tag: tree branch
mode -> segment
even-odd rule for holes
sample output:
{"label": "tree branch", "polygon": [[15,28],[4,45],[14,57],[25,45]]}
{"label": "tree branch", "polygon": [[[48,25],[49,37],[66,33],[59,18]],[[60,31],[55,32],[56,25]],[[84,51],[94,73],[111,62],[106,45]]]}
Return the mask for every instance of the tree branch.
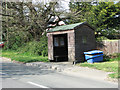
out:
{"label": "tree branch", "polygon": [[4,14],[0,13],[0,15],[5,16],[14,17],[12,15]]}

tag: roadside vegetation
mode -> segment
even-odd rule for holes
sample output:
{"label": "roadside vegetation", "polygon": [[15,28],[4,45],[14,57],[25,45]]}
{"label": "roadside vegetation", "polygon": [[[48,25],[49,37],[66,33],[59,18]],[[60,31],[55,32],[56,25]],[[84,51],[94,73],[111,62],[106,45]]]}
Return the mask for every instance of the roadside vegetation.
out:
{"label": "roadside vegetation", "polygon": [[[93,63],[93,64],[85,62],[86,63],[82,63],[78,64],[77,65],[85,67],[88,67],[96,69],[101,70],[108,72],[111,72],[111,74],[109,74],[109,77],[114,78],[120,78],[120,73],[119,75],[120,69],[118,67],[118,61],[120,61],[120,54],[112,54],[114,55],[110,55],[108,58],[108,56],[104,56],[104,58],[103,62],[97,63]],[[119,71],[118,72],[118,70],[119,70]]]}
{"label": "roadside vegetation", "polygon": [[9,50],[5,51],[2,51],[2,57],[6,57],[11,59],[13,62],[13,60],[25,63],[34,62],[39,62],[37,61],[42,62],[48,62],[48,60],[49,62],[48,57],[45,57],[36,55],[32,55],[29,53],[23,53]]}
{"label": "roadside vegetation", "polygon": [[[9,49],[6,43],[5,42],[5,46],[2,51],[2,56],[4,57],[11,58],[11,60],[13,60],[25,63],[34,62],[47,62],[49,61],[47,56],[48,54],[47,42],[47,38],[44,34],[40,39],[40,40],[39,42],[34,40],[35,41],[31,41],[27,43],[25,43],[19,47],[19,46],[16,45],[16,41],[14,45],[13,43],[12,49]],[[9,45],[11,43],[10,41]]]}

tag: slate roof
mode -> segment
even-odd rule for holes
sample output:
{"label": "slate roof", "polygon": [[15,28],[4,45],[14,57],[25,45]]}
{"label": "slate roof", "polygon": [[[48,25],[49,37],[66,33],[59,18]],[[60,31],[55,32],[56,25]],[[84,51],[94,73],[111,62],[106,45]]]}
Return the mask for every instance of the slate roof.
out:
{"label": "slate roof", "polygon": [[79,23],[71,24],[67,25],[57,26],[56,27],[49,30],[46,32],[51,32],[60,31],[69,30],[73,29],[78,26],[84,24],[84,22]]}

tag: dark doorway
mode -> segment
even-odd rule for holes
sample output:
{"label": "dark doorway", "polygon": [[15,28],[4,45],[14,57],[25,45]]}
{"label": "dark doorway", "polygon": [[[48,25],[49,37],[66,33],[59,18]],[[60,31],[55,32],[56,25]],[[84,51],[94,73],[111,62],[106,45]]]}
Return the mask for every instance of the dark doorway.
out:
{"label": "dark doorway", "polygon": [[68,61],[68,47],[67,38],[67,34],[61,34],[57,35],[53,35],[53,41],[54,49],[53,47],[54,51],[54,60],[57,61]]}

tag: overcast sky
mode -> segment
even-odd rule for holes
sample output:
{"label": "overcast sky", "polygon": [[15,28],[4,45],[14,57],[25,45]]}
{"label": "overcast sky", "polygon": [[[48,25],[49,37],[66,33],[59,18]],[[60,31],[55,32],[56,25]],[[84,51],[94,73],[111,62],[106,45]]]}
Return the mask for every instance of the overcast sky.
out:
{"label": "overcast sky", "polygon": [[[56,10],[65,11],[69,12],[69,3],[70,1],[82,1],[82,0],[32,0],[33,1],[33,3],[41,3],[42,2],[43,4],[45,4],[50,2],[55,2],[56,1],[58,2],[59,6]],[[120,1],[119,0],[113,0],[115,4]],[[96,0],[85,0],[87,2],[87,1],[96,1]],[[107,0],[107,1],[111,1],[111,0]],[[97,1],[100,1],[100,0],[97,0]],[[83,0],[84,1],[84,0]],[[105,0],[104,0],[105,1]]]}
{"label": "overcast sky", "polygon": [[[67,10],[65,11],[69,11],[69,4],[70,0],[58,0],[57,1],[59,5],[59,6],[57,10],[63,11]],[[42,2],[44,4],[48,3],[52,1],[53,2],[57,0],[54,0],[33,0],[33,3],[41,3]]]}

